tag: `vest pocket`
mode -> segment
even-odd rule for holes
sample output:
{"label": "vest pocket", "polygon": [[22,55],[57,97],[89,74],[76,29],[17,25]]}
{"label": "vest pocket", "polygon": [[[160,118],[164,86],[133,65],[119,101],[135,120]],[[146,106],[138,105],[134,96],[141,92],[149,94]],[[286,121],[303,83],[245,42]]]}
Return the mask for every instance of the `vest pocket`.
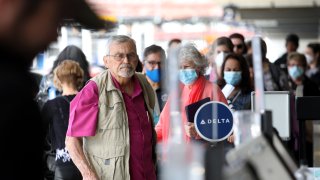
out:
{"label": "vest pocket", "polygon": [[114,104],[100,104],[99,113],[98,129],[117,129],[122,127],[123,125],[124,118],[123,117],[124,110],[122,106],[123,106],[123,104],[122,102],[118,102]]}
{"label": "vest pocket", "polygon": [[86,154],[88,159],[90,163],[94,168],[100,180],[116,180],[125,179],[125,162],[124,151],[121,151],[124,153],[122,153],[116,152],[118,153],[111,155],[110,153],[110,157],[103,157],[92,155],[88,153]]}

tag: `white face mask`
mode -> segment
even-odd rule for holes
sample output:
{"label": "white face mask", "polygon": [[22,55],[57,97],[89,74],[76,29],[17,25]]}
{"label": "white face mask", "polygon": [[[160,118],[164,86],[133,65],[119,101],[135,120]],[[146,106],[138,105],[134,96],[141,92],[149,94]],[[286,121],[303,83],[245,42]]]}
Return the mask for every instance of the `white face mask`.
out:
{"label": "white face mask", "polygon": [[308,64],[309,64],[314,60],[313,56],[309,55],[310,54],[305,54],[306,59],[307,63]]}
{"label": "white face mask", "polygon": [[218,68],[220,68],[221,67],[224,60],[225,54],[224,52],[220,52],[216,57],[215,59],[215,63]]}
{"label": "white face mask", "polygon": [[212,69],[212,67],[210,66],[206,69],[206,73],[204,74],[209,75],[211,73]]}

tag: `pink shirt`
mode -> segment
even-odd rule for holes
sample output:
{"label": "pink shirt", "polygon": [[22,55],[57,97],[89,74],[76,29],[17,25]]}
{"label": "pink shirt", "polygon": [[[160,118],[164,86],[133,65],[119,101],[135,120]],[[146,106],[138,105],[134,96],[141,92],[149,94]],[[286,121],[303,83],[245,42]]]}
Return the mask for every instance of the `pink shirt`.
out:
{"label": "pink shirt", "polygon": [[[168,101],[164,107],[164,108],[160,115],[160,119],[155,128],[157,135],[158,142],[162,140],[165,144],[167,142],[169,134],[170,124],[169,118],[170,112],[169,113],[170,110]],[[208,97],[212,100],[221,102],[227,105],[227,101],[224,96],[221,90],[217,85],[213,84],[207,80],[206,81],[205,88],[203,93],[201,97],[201,99]],[[182,90],[181,99],[181,113],[183,124],[187,124],[187,119],[185,110],[185,106],[188,105],[188,101],[192,86],[183,86]],[[190,139],[185,133],[185,131],[183,131],[185,141],[189,143]]]}
{"label": "pink shirt", "polygon": [[[145,107],[142,89],[137,78],[134,76],[134,91],[131,97],[122,90],[118,82],[112,77],[115,87],[121,90],[125,105],[128,117],[129,130],[130,136],[130,155],[129,166],[131,180],[156,180],[155,169],[152,158],[152,126]],[[95,136],[96,128],[98,117],[98,88],[94,81],[90,81],[77,95],[71,103],[70,108],[70,112],[69,127],[67,133],[68,136],[82,137],[83,136]]]}
{"label": "pink shirt", "polygon": [[67,132],[67,136],[77,137],[94,136],[96,132],[96,128],[97,124],[99,107],[98,106],[99,95],[98,94],[98,88],[95,82],[93,81],[89,81],[85,87],[79,92],[71,102],[70,105],[69,123]]}

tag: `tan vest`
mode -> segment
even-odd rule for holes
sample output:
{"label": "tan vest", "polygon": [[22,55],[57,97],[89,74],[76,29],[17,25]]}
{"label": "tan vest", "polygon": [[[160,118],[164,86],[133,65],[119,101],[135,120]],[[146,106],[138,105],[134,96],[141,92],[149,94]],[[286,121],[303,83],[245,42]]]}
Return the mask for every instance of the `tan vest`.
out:
{"label": "tan vest", "polygon": [[[101,180],[130,180],[129,168],[130,146],[128,119],[123,97],[121,91],[114,86],[110,72],[106,70],[90,80],[94,81],[97,85],[99,93],[99,109],[97,126],[96,131],[96,135],[91,137],[85,137],[83,141],[83,147],[87,158],[89,162],[93,167]],[[149,113],[150,122],[153,122],[153,110],[155,103],[155,94],[152,88],[147,81],[144,75],[136,73],[142,89],[145,103]],[[153,135],[153,149],[154,161],[155,159],[155,153],[156,135],[152,123]]]}

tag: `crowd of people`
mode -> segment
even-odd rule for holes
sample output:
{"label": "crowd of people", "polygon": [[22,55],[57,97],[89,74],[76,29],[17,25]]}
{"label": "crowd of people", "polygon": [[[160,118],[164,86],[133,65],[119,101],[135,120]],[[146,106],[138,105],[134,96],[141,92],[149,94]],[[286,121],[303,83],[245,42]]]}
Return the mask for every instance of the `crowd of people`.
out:
{"label": "crowd of people", "polygon": [[[13,17],[8,19],[0,19],[0,69],[2,86],[7,88],[1,88],[1,111],[3,123],[0,132],[4,140],[0,153],[4,155],[3,161],[5,166],[0,172],[0,179],[73,179],[97,180],[102,179],[157,179],[157,162],[159,158],[156,153],[156,144],[167,143],[170,132],[170,104],[172,97],[162,82],[168,74],[163,74],[165,61],[170,61],[164,49],[156,44],[146,47],[140,62],[134,38],[124,35],[114,35],[109,37],[106,47],[106,53],[103,59],[105,70],[94,77],[90,77],[89,64],[83,51],[75,46],[68,46],[59,54],[50,73],[42,78],[40,85],[34,81],[35,75],[30,73],[30,66],[34,57],[58,37],[56,30],[64,18],[73,17],[85,26],[94,29],[103,28],[103,24],[93,12],[89,11],[95,21],[88,21],[75,12],[64,13],[65,7],[75,6],[89,9],[85,2],[73,0],[69,2],[45,0],[31,1],[18,0],[13,3],[9,0],[0,0],[0,17]],[[168,49],[176,49],[179,68],[177,70],[180,92],[179,97],[184,141],[188,143],[195,141],[206,143],[196,131],[194,123],[188,122],[185,107],[205,98],[223,103],[234,111],[251,109],[251,93],[254,89],[254,78],[251,41],[246,41],[242,34],[235,33],[228,36],[219,37],[208,48],[208,52],[204,55],[194,44],[178,39],[172,39],[168,44]],[[320,43],[308,43],[304,53],[298,53],[299,37],[295,34],[288,34],[285,45],[288,51],[273,63],[267,57],[267,46],[264,40],[260,37],[264,82],[265,91],[289,91],[293,97],[320,96]],[[312,166],[312,137],[307,124],[307,164]],[[293,142],[288,145],[294,158],[297,158],[297,150]],[[234,138],[232,134],[224,143],[228,147],[233,147]],[[298,140],[299,132],[292,127],[292,141]],[[293,115],[292,126],[299,124]],[[226,88],[232,89],[227,93],[223,93]]]}
{"label": "crowd of people", "polygon": [[[59,69],[71,69],[70,64],[81,69],[89,67],[79,65],[79,58],[86,62],[84,54],[80,49],[73,46],[66,48],[59,56],[53,71],[53,83],[57,93],[56,98],[45,103],[42,113],[47,125],[47,137],[50,141],[50,150],[55,150],[55,166],[54,178],[61,176],[63,180],[71,176],[88,179],[156,179],[157,156],[155,146],[159,143],[167,143],[170,132],[170,94],[161,82],[167,74],[163,74],[164,62],[169,61],[163,48],[154,44],[145,48],[141,62],[142,67],[139,73],[137,69],[139,62],[135,42],[132,38],[124,35],[110,36],[106,47],[107,53],[103,58],[106,70],[91,79],[83,80],[85,71],[80,75],[75,71],[69,70],[69,78],[59,75]],[[198,134],[193,123],[187,120],[185,107],[202,99],[206,98],[226,104],[232,111],[251,110],[251,93],[254,89],[254,77],[252,57],[252,51],[247,51],[245,39],[241,34],[236,33],[226,37],[221,37],[211,44],[208,52],[204,55],[194,44],[181,42],[173,47],[177,49],[178,70],[181,92],[180,96],[181,104],[181,121],[184,127],[183,138],[187,143],[194,141],[205,142]],[[271,63],[266,56],[267,52],[267,46],[264,40],[260,38],[265,91],[290,91],[293,97],[310,96],[320,96],[319,85],[315,79],[318,72],[317,61],[320,53],[314,42],[309,44],[304,54],[296,52],[288,52],[286,58],[286,64]],[[307,142],[308,163],[312,164],[312,134],[308,131]],[[298,140],[299,132],[293,126],[297,126],[297,120],[292,118],[292,141]],[[233,148],[234,138],[232,134],[223,144],[228,149]],[[294,147],[295,142],[291,142],[289,147],[294,158],[298,159],[298,150]],[[288,36],[287,42],[298,36],[292,34]],[[224,89],[232,87],[228,94],[223,93]],[[55,84],[58,78],[60,85]],[[290,44],[298,45],[296,41]],[[73,55],[67,54],[74,51]],[[75,82],[77,78],[82,80]],[[61,170],[61,166],[67,170]],[[61,58],[63,53],[65,58]],[[75,49],[72,51],[66,49]]]}

